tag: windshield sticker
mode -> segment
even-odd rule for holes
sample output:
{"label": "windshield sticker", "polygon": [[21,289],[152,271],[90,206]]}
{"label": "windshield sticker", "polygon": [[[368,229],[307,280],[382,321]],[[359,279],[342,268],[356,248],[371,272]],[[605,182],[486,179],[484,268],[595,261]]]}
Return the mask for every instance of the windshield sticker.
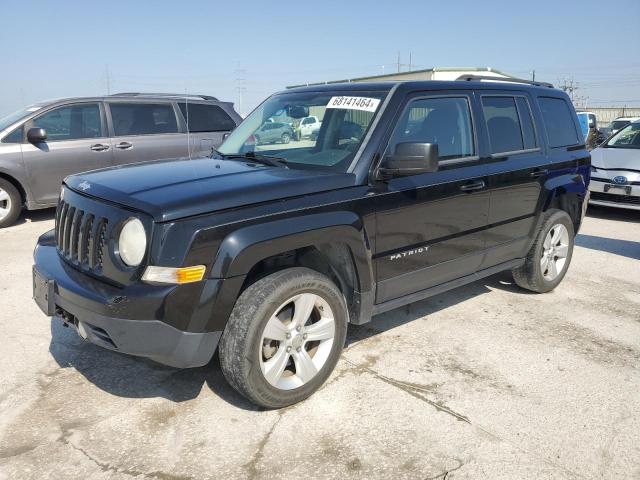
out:
{"label": "windshield sticker", "polygon": [[326,108],[341,109],[359,110],[373,112],[376,110],[380,102],[380,99],[364,97],[344,96],[334,96],[329,101]]}

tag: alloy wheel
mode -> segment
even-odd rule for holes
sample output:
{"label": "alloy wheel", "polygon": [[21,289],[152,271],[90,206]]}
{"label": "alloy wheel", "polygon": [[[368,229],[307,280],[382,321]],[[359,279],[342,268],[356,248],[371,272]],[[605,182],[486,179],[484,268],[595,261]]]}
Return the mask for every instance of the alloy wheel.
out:
{"label": "alloy wheel", "polygon": [[543,250],[540,262],[541,270],[543,277],[548,281],[553,281],[561,274],[565,266],[569,248],[569,234],[567,228],[561,224],[554,224],[548,232],[543,243]]}
{"label": "alloy wheel", "polygon": [[277,389],[288,390],[300,387],[309,382],[322,368],[329,357],[333,345],[335,333],[335,322],[334,315],[329,305],[321,296],[311,293],[302,293],[291,298],[278,307],[265,326],[259,348],[260,368],[266,380]]}
{"label": "alloy wheel", "polygon": [[4,219],[10,213],[12,206],[11,202],[11,198],[6,190],[0,189],[0,220]]}

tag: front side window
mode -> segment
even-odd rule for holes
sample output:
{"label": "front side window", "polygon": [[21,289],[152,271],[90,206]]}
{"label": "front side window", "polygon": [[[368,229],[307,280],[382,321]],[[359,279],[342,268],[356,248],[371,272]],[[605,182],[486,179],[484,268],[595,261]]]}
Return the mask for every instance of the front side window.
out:
{"label": "front side window", "polygon": [[580,143],[577,131],[575,125],[572,112],[569,106],[565,100],[560,98],[544,97],[538,99],[549,141],[549,146],[552,148],[572,146]]}
{"label": "front side window", "polygon": [[31,127],[35,127],[44,128],[47,133],[47,141],[59,141],[103,137],[100,109],[98,104],[77,104],[58,108],[51,110],[36,118],[31,123]]}
{"label": "front side window", "polygon": [[223,109],[216,105],[212,105],[193,103],[178,103],[187,124],[190,133],[213,132],[224,132],[233,130],[236,126],[235,122]]}
{"label": "front side window", "polygon": [[111,103],[109,106],[111,113],[115,136],[146,135],[174,133],[178,133],[178,126],[174,110],[171,104],[122,103],[121,103]]}
{"label": "front side window", "polygon": [[[333,171],[346,172],[351,164],[384,98],[388,92],[350,91],[348,97],[342,91],[322,92],[284,93],[270,97],[251,114],[234,130],[220,147],[217,153],[225,158],[250,157],[276,157],[290,168],[329,170]],[[294,135],[296,125],[302,125],[303,119],[311,116],[317,118],[313,135]]]}
{"label": "front side window", "polygon": [[395,144],[406,142],[432,143],[438,145],[439,157],[442,160],[470,157],[475,155],[472,124],[468,100],[464,97],[443,97],[414,100],[404,112],[394,132],[390,143],[391,151],[395,151]]}
{"label": "front side window", "polygon": [[636,122],[628,125],[617,133],[607,141],[605,147],[610,148],[640,149],[640,122]]}

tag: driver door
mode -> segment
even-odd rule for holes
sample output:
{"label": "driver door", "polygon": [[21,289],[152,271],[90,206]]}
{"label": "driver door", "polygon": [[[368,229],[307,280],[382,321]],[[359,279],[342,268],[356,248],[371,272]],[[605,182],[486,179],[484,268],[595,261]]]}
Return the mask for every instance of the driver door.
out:
{"label": "driver door", "polygon": [[375,257],[377,282],[376,303],[383,303],[473,274],[478,270],[485,252],[485,231],[487,227],[489,207],[489,194],[486,190],[486,168],[480,163],[475,130],[471,112],[473,97],[471,92],[461,92],[451,96],[438,96],[429,91],[429,96],[417,95],[408,101],[387,146],[385,155],[394,152],[397,144],[403,142],[438,143],[440,160],[437,172],[392,178],[385,181],[382,194],[377,198]]}

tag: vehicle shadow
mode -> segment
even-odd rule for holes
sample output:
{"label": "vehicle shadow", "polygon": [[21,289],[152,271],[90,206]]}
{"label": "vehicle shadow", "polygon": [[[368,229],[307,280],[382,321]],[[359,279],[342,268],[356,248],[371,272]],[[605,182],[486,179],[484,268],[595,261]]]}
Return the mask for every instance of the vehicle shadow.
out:
{"label": "vehicle shadow", "polygon": [[52,220],[55,216],[55,212],[56,210],[55,207],[39,210],[35,210],[29,211],[25,210],[19,217],[13,225],[19,225],[27,223],[37,223]]}
{"label": "vehicle shadow", "polygon": [[260,410],[252,404],[230,387],[224,378],[220,369],[217,353],[208,364],[202,367],[189,369],[178,369],[162,365],[147,359],[122,354],[99,347],[81,339],[72,327],[64,327],[62,320],[53,319],[51,325],[51,341],[49,349],[50,353],[61,368],[73,368],[98,388],[113,395],[129,398],[164,398],[173,402],[182,402],[196,398],[206,384],[218,396],[227,402],[245,410]]}
{"label": "vehicle shadow", "polygon": [[575,245],[581,247],[613,254],[622,256],[633,259],[640,259],[640,242],[603,237],[583,234],[579,234],[576,238]]}
{"label": "vehicle shadow", "polygon": [[640,223],[640,210],[623,209],[612,207],[589,205],[586,216],[588,217],[606,220],[610,220],[634,223]]}
{"label": "vehicle shadow", "polygon": [[[248,401],[229,386],[220,369],[217,353],[208,365],[191,369],[177,369],[165,366],[144,358],[129,356],[98,347],[81,339],[72,328],[63,326],[62,320],[53,319],[51,325],[51,341],[49,350],[53,358],[61,368],[73,368],[98,388],[113,395],[129,398],[164,398],[173,402],[182,402],[196,398],[205,386],[223,400],[241,409],[257,411],[262,410]],[[381,315],[375,317],[369,324],[362,326],[350,326],[346,343],[347,347],[365,339],[412,321],[489,292],[494,288],[512,291],[517,294],[529,294],[512,283],[510,274],[506,272]]]}

